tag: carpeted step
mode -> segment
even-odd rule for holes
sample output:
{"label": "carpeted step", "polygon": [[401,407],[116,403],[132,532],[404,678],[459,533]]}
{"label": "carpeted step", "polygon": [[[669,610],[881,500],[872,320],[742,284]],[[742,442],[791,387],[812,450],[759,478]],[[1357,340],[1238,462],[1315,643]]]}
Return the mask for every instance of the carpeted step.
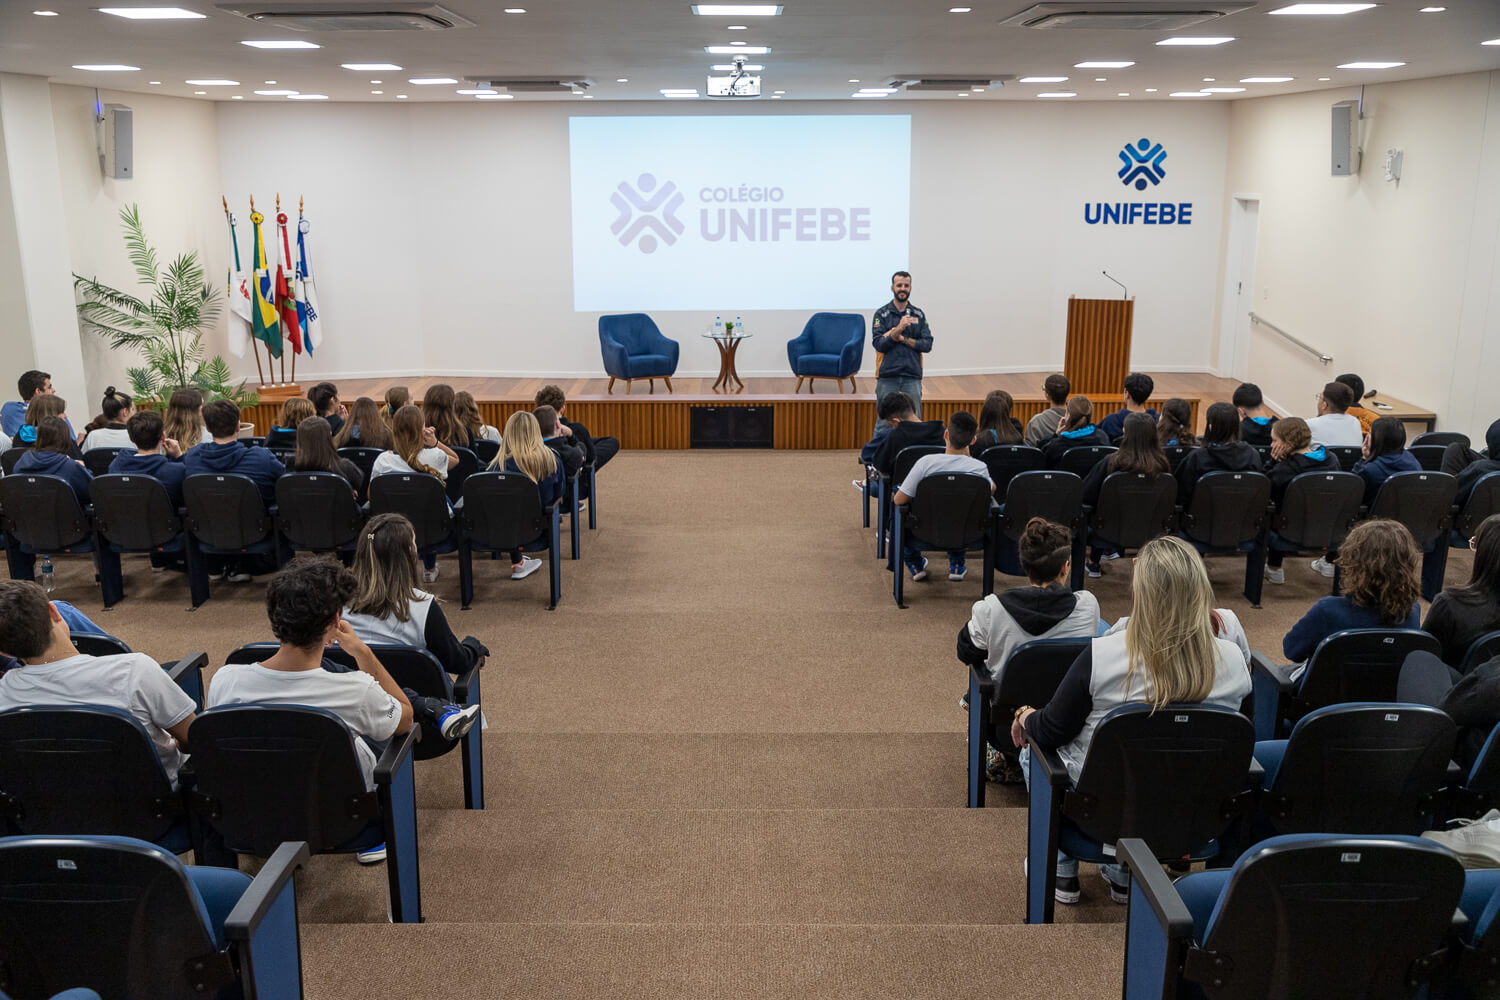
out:
{"label": "carpeted step", "polygon": [[1033,1000],[1038,997],[1101,1000],[1120,996],[1124,934],[1121,926],[1058,925],[1049,927],[808,925],[428,924],[417,926],[304,925],[302,931],[306,1000],[346,1000],[351,997],[442,996],[457,1000],[490,1000],[501,997],[544,997],[555,1000],[699,1000],[706,997],[753,1000],[916,1000]]}
{"label": "carpeted step", "polygon": [[[1015,809],[517,810],[433,810],[419,815],[424,917],[438,922],[750,923],[1016,924],[1022,922],[1025,811]],[[361,868],[350,856],[315,858],[304,884],[302,919],[317,922],[365,922],[386,920],[384,867]],[[1125,908],[1110,903],[1098,875],[1089,870],[1084,877],[1085,906],[1059,907],[1061,920],[1120,921]]]}

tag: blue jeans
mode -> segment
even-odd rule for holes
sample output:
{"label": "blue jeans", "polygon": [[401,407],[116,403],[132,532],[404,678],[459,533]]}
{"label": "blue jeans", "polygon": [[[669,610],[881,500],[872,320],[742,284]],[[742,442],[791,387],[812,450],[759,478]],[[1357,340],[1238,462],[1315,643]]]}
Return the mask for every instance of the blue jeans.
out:
{"label": "blue jeans", "polygon": [[104,629],[92,621],[75,607],[68,602],[62,601],[53,602],[63,620],[67,622],[71,631],[100,635],[110,635]]}
{"label": "blue jeans", "polygon": [[915,415],[920,418],[922,414],[922,379],[913,377],[881,377],[876,380],[875,393],[878,413],[879,406],[884,397],[894,392],[905,392],[911,397],[915,405]]}
{"label": "blue jeans", "polygon": [[[1117,885],[1129,887],[1130,883],[1130,875],[1128,869],[1122,864],[1109,863],[1100,865],[1101,872],[1107,880]],[[1059,849],[1056,860],[1056,877],[1061,878],[1077,878],[1079,861]],[[1029,769],[1030,755],[1029,744],[1021,748],[1018,760],[1028,792],[1030,791],[1030,774]]]}
{"label": "blue jeans", "polygon": [[[921,569],[923,560],[921,544],[908,537],[903,543],[902,554],[902,560],[911,571],[915,572]],[[950,569],[963,568],[966,564],[966,552],[962,549],[947,551]]]}

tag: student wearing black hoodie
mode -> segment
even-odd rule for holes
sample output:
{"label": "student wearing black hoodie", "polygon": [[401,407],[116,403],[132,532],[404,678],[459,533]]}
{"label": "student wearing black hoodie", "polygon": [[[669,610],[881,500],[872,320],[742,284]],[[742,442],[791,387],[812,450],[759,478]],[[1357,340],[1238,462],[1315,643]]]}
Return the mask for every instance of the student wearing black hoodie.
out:
{"label": "student wearing black hoodie", "polygon": [[887,419],[891,422],[891,429],[876,448],[872,466],[888,478],[893,475],[895,459],[902,449],[915,445],[934,445],[943,448],[946,426],[943,421],[921,421],[916,414],[914,400],[906,393],[894,393],[904,397],[904,401],[894,403]]}
{"label": "student wearing black hoodie", "polygon": [[1044,461],[1048,468],[1057,468],[1063,454],[1074,448],[1090,446],[1110,446],[1110,438],[1094,423],[1094,409],[1091,401],[1087,396],[1075,395],[1068,400],[1064,416],[1056,434],[1041,445]]}
{"label": "student wearing black hoodie", "polygon": [[[1271,500],[1278,510],[1294,477],[1307,472],[1329,472],[1340,471],[1339,459],[1320,445],[1314,445],[1307,422],[1299,417],[1288,417],[1271,424],[1271,452],[1274,463],[1267,474],[1271,482]],[[1285,550],[1278,549],[1278,537],[1272,533],[1268,547],[1265,574],[1267,581],[1274,584],[1282,584],[1285,580],[1283,567]]]}
{"label": "student wearing black hoodie", "polygon": [[1261,471],[1262,463],[1259,453],[1255,448],[1239,441],[1240,421],[1235,407],[1228,403],[1213,403],[1207,410],[1205,432],[1201,440],[1202,447],[1190,452],[1182,461],[1175,474],[1178,482],[1179,502],[1184,508],[1189,503],[1196,483],[1206,473],[1218,471]]}
{"label": "student wearing black hoodie", "polygon": [[1486,474],[1500,470],[1500,420],[1496,420],[1487,428],[1486,437],[1487,457],[1472,450],[1462,443],[1455,442],[1446,448],[1440,471],[1457,477],[1457,504],[1462,505],[1466,503],[1475,485]]}

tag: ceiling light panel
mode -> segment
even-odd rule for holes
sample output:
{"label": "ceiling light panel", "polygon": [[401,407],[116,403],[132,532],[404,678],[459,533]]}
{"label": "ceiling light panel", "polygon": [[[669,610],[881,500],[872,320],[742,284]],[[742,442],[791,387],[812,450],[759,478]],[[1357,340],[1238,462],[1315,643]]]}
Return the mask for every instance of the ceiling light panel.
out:
{"label": "ceiling light panel", "polygon": [[455,78],[441,77],[437,78],[411,78],[408,82],[414,85],[445,85],[454,84],[458,82]]}
{"label": "ceiling light panel", "polygon": [[1229,43],[1236,39],[1232,36],[1226,37],[1174,37],[1161,40],[1155,44],[1159,46],[1215,46]]}
{"label": "ceiling light panel", "polygon": [[130,72],[139,71],[139,67],[123,64],[74,64],[72,68],[78,70],[97,72]]}
{"label": "ceiling light panel", "polygon": [[705,52],[712,55],[765,55],[770,53],[771,49],[766,46],[754,46],[742,45],[709,45],[704,47]]}
{"label": "ceiling light panel", "polygon": [[1296,3],[1267,12],[1273,15],[1304,15],[1313,16],[1344,15],[1373,8],[1379,5],[1371,2],[1336,3],[1306,2],[1308,3]]}
{"label": "ceiling light panel", "polygon": [[1087,61],[1074,64],[1074,68],[1083,69],[1121,69],[1131,67],[1135,65],[1135,61]]}
{"label": "ceiling light panel", "polygon": [[388,63],[346,63],[341,65],[342,68],[349,70],[366,72],[371,71],[399,71],[403,68],[399,65]]}
{"label": "ceiling light panel", "polygon": [[745,17],[762,16],[776,16],[782,14],[784,7],[780,5],[748,4],[696,4],[691,6],[691,10],[695,15],[704,16],[741,16]]}
{"label": "ceiling light panel", "polygon": [[1240,83],[1253,84],[1273,84],[1291,82],[1295,79],[1291,77],[1276,77],[1266,76],[1264,77],[1255,77],[1243,78],[1239,80]]}
{"label": "ceiling light panel", "polygon": [[1070,77],[1062,76],[1029,76],[1020,78],[1017,82],[1025,84],[1047,84],[1067,82]]}
{"label": "ceiling light panel", "polygon": [[1380,70],[1396,68],[1407,65],[1405,62],[1395,61],[1358,61],[1338,65],[1336,68],[1350,70]]}
{"label": "ceiling light panel", "polygon": [[191,79],[183,81],[187,84],[200,87],[217,86],[239,86],[239,81],[224,79]]}
{"label": "ceiling light panel", "polygon": [[308,50],[322,48],[317,44],[302,40],[244,40],[240,44],[261,49],[283,49],[287,50],[298,49]]}
{"label": "ceiling light panel", "polygon": [[129,19],[148,20],[191,19],[205,19],[206,15],[178,7],[99,7],[100,12]]}

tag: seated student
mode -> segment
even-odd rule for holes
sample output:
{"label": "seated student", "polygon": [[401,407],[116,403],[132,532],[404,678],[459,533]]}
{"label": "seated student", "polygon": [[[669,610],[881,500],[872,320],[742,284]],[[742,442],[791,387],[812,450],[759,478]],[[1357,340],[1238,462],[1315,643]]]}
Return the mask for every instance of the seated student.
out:
{"label": "seated student", "polygon": [[586,461],[592,464],[596,471],[602,469],[620,450],[620,440],[611,436],[593,437],[588,428],[580,423],[567,419],[567,400],[560,387],[548,384],[538,391],[534,399],[535,406],[550,405],[556,409],[560,422],[561,432],[572,437],[584,446],[587,456]]}
{"label": "seated student", "polygon": [[940,421],[922,421],[916,415],[914,402],[908,394],[899,392],[889,394],[881,400],[882,411],[890,414],[887,418],[892,424],[891,430],[877,447],[871,465],[887,478],[893,476],[895,459],[903,448],[919,445],[928,446],[944,444],[945,425]]}
{"label": "seated student", "polygon": [[105,391],[100,414],[84,428],[84,439],[80,448],[85,451],[95,448],[126,448],[132,445],[125,425],[134,412],[131,397],[109,385]]}
{"label": "seated student", "polygon": [[181,459],[181,451],[176,442],[163,436],[163,418],[155,411],[143,410],[133,414],[125,426],[136,449],[135,453],[122,453],[117,455],[109,466],[109,474],[142,475],[161,481],[175,509],[183,504],[183,483],[188,473]]}
{"label": "seated student", "polygon": [[1486,455],[1475,452],[1461,442],[1450,443],[1445,450],[1440,471],[1457,477],[1457,488],[1456,503],[1461,506],[1467,502],[1476,484],[1486,475],[1500,470],[1500,420],[1495,420],[1486,430]]}
{"label": "seated student", "polygon": [[1232,394],[1232,403],[1240,420],[1240,441],[1257,447],[1271,445],[1270,427],[1279,419],[1265,407],[1261,389],[1255,383],[1241,383]]}
{"label": "seated student", "polygon": [[1369,433],[1374,422],[1380,416],[1376,412],[1363,406],[1361,402],[1366,392],[1365,383],[1359,375],[1351,373],[1347,373],[1336,376],[1335,381],[1346,385],[1351,391],[1354,402],[1349,407],[1346,412],[1360,421],[1362,430],[1365,434]]}
{"label": "seated student", "polygon": [[170,780],[174,782],[185,757],[189,728],[194,719],[194,702],[153,659],[138,653],[97,656],[81,655],[73,644],[68,622],[35,582],[4,581],[0,583],[0,651],[21,662],[0,677],[0,710],[31,706],[105,706],[127,711],[143,724]]}
{"label": "seated student", "polygon": [[455,410],[460,420],[468,430],[471,437],[475,442],[483,440],[501,443],[501,437],[499,429],[491,425],[484,423],[482,415],[472,394],[466,391],[457,391],[455,395]]}
{"label": "seated student", "polygon": [[1014,403],[1012,395],[1005,390],[997,389],[987,394],[978,416],[978,432],[970,450],[976,457],[989,447],[1008,444],[1018,445],[1023,443],[1024,433],[1021,423],[1011,415]]}
{"label": "seated student", "polygon": [[1398,472],[1421,471],[1420,462],[1405,447],[1406,435],[1403,423],[1395,417],[1382,417],[1375,420],[1363,444],[1363,459],[1354,464],[1352,471],[1365,481],[1364,503],[1369,504],[1385,481]]}
{"label": "seated student", "polygon": [[89,504],[89,484],[94,477],[80,461],[70,456],[76,450],[68,424],[59,417],[49,416],[42,419],[40,426],[35,429],[35,439],[30,449],[21,455],[14,468],[14,475],[45,475],[64,479],[75,493],[81,505]]}
{"label": "seated student", "polygon": [[[333,434],[338,434],[349,412],[339,399],[337,387],[334,383],[324,381],[316,384],[308,390],[307,397],[314,409],[314,414],[324,418],[328,423]],[[300,426],[300,419],[295,426]]]}
{"label": "seated student", "polygon": [[12,439],[17,439],[19,430],[26,421],[27,412],[31,403],[40,396],[54,394],[50,373],[35,370],[29,370],[22,373],[17,382],[18,400],[6,401],[0,408],[0,432]]}
{"label": "seated student", "polygon": [[1048,468],[1056,468],[1063,454],[1074,448],[1092,446],[1109,446],[1109,439],[1094,423],[1093,405],[1087,396],[1077,395],[1069,399],[1066,406],[1066,414],[1055,435],[1040,445],[1044,460]]}
{"label": "seated student", "polygon": [[[1313,444],[1306,422],[1299,416],[1276,421],[1271,428],[1271,449],[1274,462],[1267,474],[1271,482],[1271,502],[1279,509],[1292,480],[1301,473],[1340,471],[1339,460],[1322,446]],[[1278,547],[1279,539],[1273,532],[1268,547],[1264,575],[1268,582],[1279,585],[1285,582],[1283,564],[1286,550]]]}
{"label": "seated student", "polygon": [[474,437],[460,419],[456,410],[456,395],[450,384],[438,383],[433,385],[424,392],[421,409],[425,423],[434,429],[437,441],[452,448],[473,448]]}
{"label": "seated student", "polygon": [[230,400],[220,399],[203,406],[203,419],[212,440],[185,453],[182,460],[189,476],[204,474],[235,474],[247,476],[254,482],[267,506],[275,503],[275,483],[286,469],[265,447],[245,447],[239,439],[240,408]]}
{"label": "seated student", "polygon": [[[894,415],[897,411],[910,412],[912,404],[909,396],[899,392],[892,392],[881,398],[878,404],[878,422],[871,440],[864,445],[860,452],[859,461],[867,467],[872,464],[880,447],[892,430],[899,422]],[[854,488],[864,491],[866,485],[865,479],[853,480]]]}
{"label": "seated student", "polygon": [[1122,436],[1126,420],[1131,414],[1140,413],[1147,415],[1154,421],[1159,417],[1155,408],[1149,409],[1144,406],[1154,390],[1154,382],[1149,375],[1131,372],[1124,381],[1124,408],[1108,415],[1101,420],[1099,426],[1101,431],[1110,439],[1111,443],[1117,443]]}
{"label": "seated student", "polygon": [[[966,411],[959,410],[953,414],[944,433],[945,453],[922,456],[917,460],[893,497],[893,503],[898,506],[907,505],[917,494],[920,483],[926,476],[943,473],[961,473],[983,478],[993,494],[994,486],[986,465],[969,454],[969,447],[977,431],[977,420]],[[926,580],[928,560],[922,556],[920,546],[909,534],[900,556],[915,581]],[[948,551],[950,581],[962,581],[966,575],[966,553],[962,548]]]}
{"label": "seated student", "polygon": [[1422,628],[1441,642],[1443,661],[1455,668],[1460,666],[1470,645],[1483,635],[1500,629],[1500,514],[1488,516],[1480,523],[1469,543],[1474,555],[1470,580],[1466,586],[1446,588],[1434,597]]}
{"label": "seated student", "polygon": [[384,408],[381,415],[388,422],[392,420],[401,407],[408,405],[411,401],[410,392],[406,386],[392,386],[387,389],[384,398]]}
{"label": "seated student", "polygon": [[[1408,655],[1402,666],[1398,686],[1400,700],[1439,708],[1456,723],[1458,732],[1453,759],[1467,773],[1472,769],[1495,727],[1500,724],[1500,657],[1495,657],[1475,666],[1469,673],[1460,675],[1456,669],[1428,651],[1417,651]],[[1487,817],[1495,817],[1492,810]]]}
{"label": "seated student", "polygon": [[357,494],[364,482],[364,475],[355,463],[338,455],[327,420],[323,417],[307,417],[297,427],[296,450],[291,460],[285,466],[287,472],[329,472],[343,477]]}
{"label": "seated student", "polygon": [[179,388],[172,393],[163,421],[163,433],[166,438],[176,441],[184,454],[209,439],[204,425],[202,413],[204,401],[201,391],[194,388]]}
{"label": "seated student", "polygon": [[1262,470],[1262,461],[1258,452],[1253,447],[1238,441],[1239,423],[1235,409],[1230,403],[1213,403],[1207,410],[1205,432],[1200,442],[1202,446],[1190,452],[1179,465],[1175,474],[1178,484],[1179,504],[1185,507],[1189,503],[1197,481],[1208,473],[1219,471],[1245,472]]}
{"label": "seated student", "polygon": [[317,415],[316,409],[311,401],[304,397],[290,397],[283,402],[274,427],[269,430],[265,439],[265,447],[270,448],[286,449],[295,447],[298,428],[303,420]]}
{"label": "seated student", "polygon": [[56,418],[62,420],[67,430],[68,444],[67,454],[74,459],[82,460],[82,451],[77,445],[70,422],[66,416],[66,401],[61,397],[54,394],[37,395],[27,410],[24,423],[18,430],[14,443],[14,447],[27,447],[35,444],[40,424],[48,418]]}
{"label": "seated student", "polygon": [[571,479],[582,467],[585,461],[584,449],[561,431],[557,415],[555,409],[549,405],[537,406],[533,412],[538,424],[543,441],[559,456],[564,466],[565,479]]}
{"label": "seated student", "polygon": [[[1011,734],[1015,746],[1024,747],[1028,738],[1042,748],[1059,752],[1071,780],[1076,783],[1098,724],[1114,707],[1143,702],[1159,708],[1169,703],[1196,703],[1237,709],[1251,690],[1250,674],[1238,646],[1215,635],[1213,591],[1201,557],[1189,543],[1174,537],[1160,537],[1144,545],[1137,557],[1130,587],[1134,604],[1125,631],[1097,638],[1069,669],[1052,700],[1040,710],[1026,705],[1016,710]],[[1076,859],[1058,852],[1056,901],[1076,904],[1081,898]],[[1104,865],[1101,870],[1114,902],[1128,901],[1129,876],[1122,865]],[[1030,750],[1022,752],[1021,771],[1026,776]]]}
{"label": "seated student", "polygon": [[341,429],[334,436],[333,440],[336,447],[364,447],[390,449],[392,439],[388,423],[381,417],[379,405],[371,398],[362,396],[357,399]]}
{"label": "seated student", "polygon": [[394,513],[375,514],[363,528],[354,559],[355,591],[343,610],[343,617],[365,643],[396,644],[425,648],[434,653],[449,674],[466,674],[489,650],[473,636],[457,640],[436,597],[418,588],[419,564],[414,528],[404,516]]}
{"label": "seated student", "polygon": [[[563,464],[555,452],[544,443],[537,419],[530,411],[519,410],[511,415],[504,430],[501,450],[488,468],[492,470],[521,473],[536,484],[541,503],[544,508],[562,497],[565,485]],[[542,564],[540,558],[526,557],[520,549],[511,550],[512,579],[523,579],[538,570]]]}
{"label": "seated student", "polygon": [[[401,689],[340,612],[357,591],[353,573],[331,558],[296,559],[275,575],[267,586],[266,607],[273,633],[281,646],[262,663],[223,665],[211,678],[205,701],[208,708],[247,704],[278,704],[304,706],[328,710],[342,719],[355,734],[355,748],[367,789],[373,789],[378,745],[408,731],[415,722],[451,741],[465,734],[479,715],[479,705],[463,708]],[[323,660],[325,646],[336,645],[355,660],[356,670]],[[384,859],[383,846],[358,855],[362,864]]]}
{"label": "seated student", "polygon": [[[1157,423],[1146,413],[1134,413],[1124,423],[1119,450],[1094,465],[1084,479],[1083,503],[1090,508],[1097,507],[1104,481],[1110,475],[1117,472],[1144,474],[1154,479],[1170,472],[1170,463],[1157,439]],[[1115,551],[1106,552],[1094,545],[1084,569],[1091,579],[1102,576],[1101,560],[1113,560],[1120,555]],[[1091,537],[1091,545],[1097,540]]]}
{"label": "seated student", "polygon": [[1164,403],[1156,425],[1158,441],[1162,447],[1179,446],[1189,448],[1197,446],[1198,442],[1193,429],[1191,406],[1186,400],[1174,397]]}
{"label": "seated student", "polygon": [[389,473],[426,473],[446,482],[448,468],[458,463],[458,457],[451,448],[437,440],[434,429],[424,424],[422,410],[408,403],[398,411],[391,424],[392,440],[391,449],[376,458],[372,468],[372,478]]}
{"label": "seated student", "polygon": [[1338,561],[1343,573],[1343,593],[1321,598],[1287,633],[1283,641],[1283,654],[1293,665],[1285,676],[1294,680],[1301,675],[1306,662],[1321,641],[1339,630],[1362,628],[1419,628],[1421,556],[1409,531],[1397,521],[1379,519],[1360,522],[1349,533],[1339,551]]}
{"label": "seated student", "polygon": [[1071,388],[1070,382],[1065,375],[1053,373],[1044,380],[1043,389],[1049,403],[1049,408],[1034,416],[1027,423],[1023,443],[1035,447],[1040,447],[1042,443],[1056,434],[1059,426],[1067,413],[1066,409]]}
{"label": "seated student", "polygon": [[1333,447],[1360,447],[1363,442],[1363,432],[1359,420],[1346,412],[1354,402],[1352,390],[1340,382],[1329,382],[1317,397],[1317,416],[1307,421],[1315,443]]}

